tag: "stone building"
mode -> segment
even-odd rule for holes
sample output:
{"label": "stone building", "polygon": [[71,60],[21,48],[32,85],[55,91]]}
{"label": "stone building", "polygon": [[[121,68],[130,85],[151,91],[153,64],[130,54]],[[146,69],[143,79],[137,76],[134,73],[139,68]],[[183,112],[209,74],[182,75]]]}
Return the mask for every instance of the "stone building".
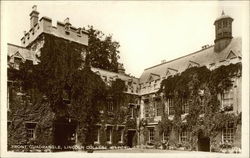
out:
{"label": "stone building", "polygon": [[[8,145],[21,144],[60,145],[78,145],[81,141],[77,139],[77,120],[70,118],[64,118],[56,119],[54,114],[49,107],[46,97],[42,95],[35,101],[38,103],[34,103],[34,97],[23,91],[21,87],[17,88],[18,86],[16,82],[10,78],[8,78]],[[112,82],[119,79],[125,83],[124,97],[123,102],[119,106],[112,103],[112,97],[107,100],[107,107],[102,107],[100,113],[101,122],[96,125],[96,131],[92,131],[95,133],[96,137],[94,144],[97,146],[135,146],[137,143],[136,124],[139,122],[138,117],[139,108],[138,87],[139,79],[126,74],[122,64],[119,64],[118,73],[111,72],[97,68],[92,67],[91,70],[95,73],[100,76],[107,86],[111,86]],[[67,43],[72,43],[76,44],[84,59],[86,53],[86,49],[88,45],[88,34],[84,29],[75,27],[71,25],[67,17],[64,22],[56,22],[57,26],[52,26],[52,19],[45,17],[40,18],[36,6],[33,6],[33,10],[30,14],[30,29],[28,32],[24,32],[24,35],[21,40],[21,47],[13,44],[8,44],[8,68],[12,67],[17,70],[19,69],[21,63],[26,62],[35,65],[39,63],[39,58],[41,54],[41,50],[46,43],[47,39],[52,37],[56,40],[60,41],[60,47],[65,50]],[[117,118],[116,115],[119,110],[124,112],[124,116]]]}
{"label": "stone building", "polygon": [[[195,52],[170,61],[165,62],[165,61],[160,64],[145,69],[140,78],[139,86],[140,84],[141,109],[141,113],[140,117],[145,120],[147,123],[144,129],[145,132],[141,132],[140,138],[141,138],[140,144],[155,144],[163,142],[161,141],[166,141],[170,143],[170,145],[177,144],[184,144],[189,142],[189,130],[177,130],[171,129],[167,132],[160,132],[159,122],[162,122],[163,116],[166,116],[171,122],[175,116],[174,101],[173,99],[164,97],[164,93],[158,93],[161,84],[163,80],[171,76],[179,75],[183,72],[192,67],[200,67],[204,66],[212,71],[222,66],[227,66],[231,64],[240,64],[242,55],[241,50],[241,37],[232,38],[232,24],[233,20],[230,16],[226,15],[222,11],[222,15],[214,21],[215,29],[215,36],[214,45],[206,45],[202,47],[202,49]],[[221,144],[229,142],[233,144],[233,146],[241,147],[241,126],[239,123],[235,128],[229,124],[220,131],[219,131],[212,143],[212,138],[199,136],[196,142],[196,150],[210,151],[210,149],[215,144]],[[233,113],[238,116],[241,115],[241,76],[235,76],[231,78],[233,82],[233,86],[232,86],[220,94],[218,94],[218,99],[220,102],[220,107],[224,109],[230,106],[230,110],[224,113]],[[182,122],[186,122],[185,117],[189,114],[190,110],[189,105],[184,102],[181,106],[181,116]]]}
{"label": "stone building", "polygon": [[[200,68],[204,67],[212,72],[219,69],[223,66],[228,67],[241,64],[241,37],[232,38],[232,25],[233,19],[223,13],[221,16],[215,20],[215,36],[214,45],[204,45],[202,49],[182,57],[169,61],[164,61],[157,65],[145,69],[139,79],[126,74],[125,70],[120,63],[118,73],[116,73],[92,67],[91,70],[101,77],[107,85],[111,85],[112,81],[119,79],[125,83],[124,100],[118,107],[110,103],[101,112],[101,118],[105,116],[105,120],[96,125],[96,131],[92,131],[96,134],[95,146],[103,146],[122,145],[132,147],[137,145],[157,148],[164,143],[172,147],[186,147],[186,149],[208,151],[212,151],[217,148],[228,143],[232,146],[241,147],[241,124],[229,122],[224,125],[212,136],[204,132],[205,127],[202,126],[203,130],[198,130],[196,135],[190,135],[189,128],[183,127],[176,129],[173,125],[177,117],[176,108],[177,104],[174,99],[167,97],[162,90],[164,81],[175,76],[180,76],[184,73],[193,68]],[[76,129],[77,123],[69,117],[63,120],[53,120],[54,114],[45,106],[48,104],[43,96],[39,97],[42,105],[34,106],[30,98],[24,95],[20,89],[14,89],[15,81],[8,79],[8,145],[17,144],[37,143],[47,145],[53,144],[55,140],[64,139],[67,145],[73,145],[78,144]],[[57,26],[52,26],[52,20],[46,16],[39,19],[39,13],[34,6],[30,16],[30,21],[31,27],[29,31],[24,33],[20,46],[8,44],[8,64],[18,70],[21,62],[29,62],[33,64],[40,63],[36,56],[40,56],[40,51],[43,47],[47,38],[51,36],[64,41],[64,43],[70,42],[77,43],[79,51],[86,55],[86,49],[88,45],[88,34],[84,29],[73,27],[70,23],[68,18],[63,22],[57,22]],[[218,114],[231,114],[239,118],[241,115],[241,74],[231,75],[232,86],[229,86],[217,95],[220,108]],[[183,99],[180,105],[180,126],[188,126],[187,118],[192,111],[193,103]],[[117,121],[116,115],[118,109],[123,109],[126,116]],[[200,99],[202,100],[207,92],[205,88],[199,89]],[[199,118],[209,118],[200,113]],[[165,123],[172,125],[167,127],[161,125]],[[57,134],[63,129],[65,134]],[[190,139],[195,137],[195,141]],[[169,128],[168,130],[162,128]]]}

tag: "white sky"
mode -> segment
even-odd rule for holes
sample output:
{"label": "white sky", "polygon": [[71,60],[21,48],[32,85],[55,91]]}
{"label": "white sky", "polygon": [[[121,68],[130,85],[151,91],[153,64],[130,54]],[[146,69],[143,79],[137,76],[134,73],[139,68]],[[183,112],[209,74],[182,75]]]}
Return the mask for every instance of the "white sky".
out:
{"label": "white sky", "polygon": [[111,1],[65,2],[67,1],[59,2],[54,1],[40,2],[35,1],[19,2],[3,1],[1,5],[1,22],[6,30],[1,30],[5,41],[15,44],[20,45],[20,41],[24,30],[28,31],[30,27],[29,14],[33,5],[36,4],[40,13],[38,17],[46,16],[52,18],[53,26],[58,21],[63,21],[68,16],[72,25],[76,27],[81,27],[91,25],[107,34],[113,34],[113,38],[120,43],[120,55],[122,59],[118,60],[124,64],[126,71],[139,78],[144,69],[160,63],[165,59],[166,61],[191,53],[200,49],[203,45],[207,44],[212,45],[214,40],[214,20],[221,15],[222,9],[227,14],[234,18],[233,25],[233,37],[242,36],[243,18],[249,15],[249,2],[218,2],[214,1],[206,2],[182,2],[158,1],[154,2],[150,1]]}

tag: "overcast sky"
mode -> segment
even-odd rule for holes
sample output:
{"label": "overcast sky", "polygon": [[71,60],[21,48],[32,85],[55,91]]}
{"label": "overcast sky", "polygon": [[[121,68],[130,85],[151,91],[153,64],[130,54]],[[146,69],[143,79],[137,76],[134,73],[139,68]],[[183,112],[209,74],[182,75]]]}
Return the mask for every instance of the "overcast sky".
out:
{"label": "overcast sky", "polygon": [[28,31],[30,26],[29,14],[33,5],[37,5],[37,9],[40,14],[39,17],[46,16],[51,18],[54,26],[57,21],[63,21],[68,16],[72,25],[76,27],[84,27],[91,25],[107,34],[112,34],[114,39],[120,43],[120,47],[121,57],[120,62],[124,63],[126,73],[130,73],[139,78],[144,69],[155,65],[161,63],[161,60],[170,60],[193,52],[199,50],[202,46],[207,44],[212,45],[215,37],[213,24],[215,19],[221,15],[222,10],[233,18],[233,37],[241,36],[244,25],[244,19],[249,13],[248,2],[218,2],[214,1],[206,2],[180,2],[158,1],[154,2],[150,1],[120,1],[114,2],[110,1],[72,2],[58,2],[54,1],[44,2],[31,1],[25,2],[16,2],[6,1],[2,3],[1,16],[3,26],[2,30],[3,36],[8,43],[20,45],[20,40],[23,35],[23,31]]}

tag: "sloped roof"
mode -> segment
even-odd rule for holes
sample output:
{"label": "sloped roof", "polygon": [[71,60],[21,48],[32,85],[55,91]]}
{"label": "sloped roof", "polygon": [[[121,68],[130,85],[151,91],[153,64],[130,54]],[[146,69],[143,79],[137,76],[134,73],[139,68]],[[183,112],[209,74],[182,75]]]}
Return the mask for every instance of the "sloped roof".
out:
{"label": "sloped roof", "polygon": [[227,18],[234,19],[228,15],[225,14],[223,10],[221,16],[216,19],[214,23],[215,23],[220,20],[222,19],[226,19]]}
{"label": "sloped roof", "polygon": [[7,46],[8,51],[7,51],[8,53],[6,54],[10,57],[14,56],[15,55],[19,55],[25,60],[34,60],[34,57],[30,50],[25,48],[25,47],[18,46],[13,44],[8,43],[8,48]]}
{"label": "sloped roof", "polygon": [[139,79],[132,76],[129,76],[125,74],[122,74],[113,72],[98,68],[92,67],[91,66],[91,70],[96,73],[100,73],[98,74],[103,75],[110,77],[116,78],[120,78],[122,80],[126,81],[131,80],[132,82],[139,83]]}
{"label": "sloped roof", "polygon": [[149,77],[151,73],[160,74],[158,75],[164,76],[168,68],[170,68],[178,70],[178,73],[182,72],[186,69],[187,69],[191,61],[192,62],[197,63],[201,66],[205,66],[209,67],[210,64],[214,63],[218,63],[221,61],[226,60],[228,56],[231,51],[238,57],[242,57],[241,50],[241,39],[242,38],[238,37],[237,38],[233,38],[229,45],[224,49],[220,52],[214,52],[214,46],[211,46],[205,49],[200,50],[182,57],[172,60],[166,62],[158,65],[153,66],[144,70],[144,71],[140,77],[140,83],[145,83]]}

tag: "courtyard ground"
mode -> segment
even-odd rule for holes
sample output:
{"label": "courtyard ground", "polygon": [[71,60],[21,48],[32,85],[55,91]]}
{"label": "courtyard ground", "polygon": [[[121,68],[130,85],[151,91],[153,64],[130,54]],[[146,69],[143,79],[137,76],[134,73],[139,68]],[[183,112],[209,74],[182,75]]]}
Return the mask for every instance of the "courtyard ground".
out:
{"label": "courtyard ground", "polygon": [[102,158],[109,157],[116,157],[120,158],[124,157],[128,158],[129,157],[150,157],[150,158],[154,157],[159,158],[164,157],[178,157],[183,158],[181,157],[190,158],[199,158],[203,157],[207,158],[211,157],[222,158],[226,157],[227,158],[248,158],[250,157],[245,155],[239,154],[229,154],[210,152],[193,151],[173,150],[148,149],[134,148],[129,148],[127,149],[103,150],[96,150],[92,153],[87,153],[84,151],[68,151],[43,153],[34,153],[30,152],[32,153],[23,152],[25,153],[12,152],[8,152],[8,157],[21,157],[25,158],[27,157],[34,156],[38,158],[52,157],[56,156],[57,157],[73,157],[85,157],[83,158],[90,157],[98,157]]}

